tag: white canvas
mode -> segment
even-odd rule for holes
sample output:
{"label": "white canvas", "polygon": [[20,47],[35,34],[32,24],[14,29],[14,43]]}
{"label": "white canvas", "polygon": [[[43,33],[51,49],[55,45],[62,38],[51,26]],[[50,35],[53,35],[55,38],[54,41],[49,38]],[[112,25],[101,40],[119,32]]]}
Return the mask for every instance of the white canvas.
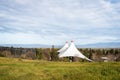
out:
{"label": "white canvas", "polygon": [[63,46],[60,50],[56,51],[60,53],[65,51],[69,46],[68,42],[66,42],[64,46]]}
{"label": "white canvas", "polygon": [[85,56],[78,50],[74,44],[74,42],[72,40],[70,47],[65,50],[60,52],[58,56],[61,58],[62,57],[77,57],[88,60],[89,61],[93,61],[89,59]]}

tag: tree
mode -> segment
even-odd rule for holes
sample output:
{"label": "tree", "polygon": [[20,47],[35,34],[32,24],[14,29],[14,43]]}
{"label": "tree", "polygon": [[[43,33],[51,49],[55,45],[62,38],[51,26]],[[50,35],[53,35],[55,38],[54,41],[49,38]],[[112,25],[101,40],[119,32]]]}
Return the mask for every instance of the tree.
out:
{"label": "tree", "polygon": [[90,47],[89,54],[88,58],[91,59],[92,57],[92,51]]}
{"label": "tree", "polygon": [[11,56],[11,52],[6,50],[4,51],[3,51],[1,55],[4,57],[10,57]]}
{"label": "tree", "polygon": [[38,59],[42,59],[42,48],[38,48],[40,49],[36,49],[36,58]]}
{"label": "tree", "polygon": [[50,59],[51,61],[55,61],[58,60],[58,54],[56,50],[58,50],[54,48],[54,45],[52,45],[52,48],[50,54]]}
{"label": "tree", "polygon": [[36,58],[36,54],[30,51],[26,53],[25,58],[30,59],[35,59]]}

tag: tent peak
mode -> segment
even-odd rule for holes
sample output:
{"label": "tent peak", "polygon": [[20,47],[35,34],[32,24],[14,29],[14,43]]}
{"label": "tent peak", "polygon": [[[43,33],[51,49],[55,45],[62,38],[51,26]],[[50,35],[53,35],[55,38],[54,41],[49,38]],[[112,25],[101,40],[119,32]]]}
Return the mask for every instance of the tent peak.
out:
{"label": "tent peak", "polygon": [[68,43],[68,41],[65,42]]}
{"label": "tent peak", "polygon": [[71,42],[74,42],[72,39]]}

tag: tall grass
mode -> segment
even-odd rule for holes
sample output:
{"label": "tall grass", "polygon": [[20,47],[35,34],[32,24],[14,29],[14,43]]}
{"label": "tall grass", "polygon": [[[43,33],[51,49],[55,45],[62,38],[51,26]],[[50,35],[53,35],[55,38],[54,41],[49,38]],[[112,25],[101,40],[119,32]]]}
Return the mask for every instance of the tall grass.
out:
{"label": "tall grass", "polygon": [[42,61],[30,60],[14,59],[4,58],[0,58],[0,80],[120,80],[120,62],[110,62],[106,63],[98,62],[91,63],[87,62],[72,62],[74,63],[66,62],[56,62]]}

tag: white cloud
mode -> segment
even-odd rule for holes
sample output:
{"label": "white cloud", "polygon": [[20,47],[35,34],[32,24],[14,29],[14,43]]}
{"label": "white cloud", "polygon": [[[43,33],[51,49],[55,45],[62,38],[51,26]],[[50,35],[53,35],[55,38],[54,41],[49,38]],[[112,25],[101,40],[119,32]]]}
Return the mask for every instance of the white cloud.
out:
{"label": "white cloud", "polygon": [[[35,43],[33,44],[38,43],[38,44],[44,41],[43,37],[35,34],[33,33],[34,34],[29,33],[31,34],[22,33],[10,34],[11,33],[7,34],[9,33],[3,33],[5,34],[0,34],[1,38],[1,39],[0,41],[4,43],[8,43],[17,44],[17,43],[20,44],[24,44],[24,43],[28,44],[32,44]],[[6,38],[5,40],[1,40],[3,39]]]}
{"label": "white cloud", "polygon": [[[120,25],[119,20],[120,22],[120,13],[118,8],[120,7],[119,5],[120,3],[114,3],[114,4],[108,1],[102,0],[92,0],[94,1],[88,0],[16,0],[14,1],[9,1],[9,4],[3,2],[3,5],[0,5],[1,6],[7,6],[5,4],[9,5],[10,4],[14,5],[14,7],[12,6],[8,7],[8,9],[3,9],[0,7],[0,17],[2,17],[0,20],[1,21],[0,24],[9,28],[13,28],[16,30],[18,30],[18,32],[14,32],[17,34],[10,34],[11,43],[13,43],[15,40],[19,42],[21,39],[20,40],[16,39],[19,37],[16,36],[20,36],[24,35],[26,37],[20,37],[25,39],[21,41],[24,41],[21,43],[26,43],[27,39],[32,39],[28,42],[30,43],[34,42],[35,43],[39,38],[41,43],[46,43],[50,44],[59,42],[60,43],[66,41],[64,40],[68,40],[72,39],[79,42],[79,41],[85,44],[86,43],[88,43],[87,38],[90,38],[89,43],[92,43],[108,41],[113,41],[119,37],[112,37],[114,36],[110,34],[115,31],[115,27],[119,27]],[[1,37],[7,40],[9,35],[5,35]],[[17,38],[13,39],[12,38],[14,37],[18,37]],[[51,42],[47,41],[50,40],[51,40]],[[42,36],[43,38],[39,37]],[[111,29],[111,31],[108,30]],[[6,34],[7,34],[7,30],[8,31],[7,29]],[[2,42],[2,41],[0,42],[1,44]],[[7,41],[6,42],[3,43],[7,43]],[[31,38],[30,36],[31,34]]]}
{"label": "white cloud", "polygon": [[34,1],[32,0],[15,0],[16,2],[16,3],[25,5],[28,4],[32,3]]}
{"label": "white cloud", "polygon": [[0,17],[5,17],[7,15],[0,13]]}
{"label": "white cloud", "polygon": [[118,40],[118,38],[113,36],[105,36],[101,35],[103,36],[88,36],[84,38],[83,37],[79,39],[76,40],[80,42],[77,43],[84,45],[82,44],[90,44],[94,43],[92,44],[96,43],[105,42],[109,42]]}

